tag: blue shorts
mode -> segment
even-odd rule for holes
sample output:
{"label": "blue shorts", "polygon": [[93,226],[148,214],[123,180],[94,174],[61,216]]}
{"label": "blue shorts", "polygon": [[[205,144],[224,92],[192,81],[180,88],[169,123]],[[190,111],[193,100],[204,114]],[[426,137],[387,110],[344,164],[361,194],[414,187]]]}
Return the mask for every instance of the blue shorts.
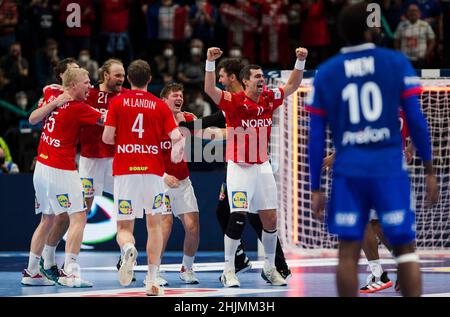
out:
{"label": "blue shorts", "polygon": [[413,203],[411,200],[411,191],[409,179],[406,174],[405,177],[393,178],[350,178],[338,176],[333,177],[331,196],[328,207],[327,221],[328,227],[330,232],[339,236],[340,239],[362,241],[364,236],[365,229],[368,222],[371,209],[375,209],[382,227],[384,234],[392,246],[407,244],[413,241],[416,235],[416,227]]}

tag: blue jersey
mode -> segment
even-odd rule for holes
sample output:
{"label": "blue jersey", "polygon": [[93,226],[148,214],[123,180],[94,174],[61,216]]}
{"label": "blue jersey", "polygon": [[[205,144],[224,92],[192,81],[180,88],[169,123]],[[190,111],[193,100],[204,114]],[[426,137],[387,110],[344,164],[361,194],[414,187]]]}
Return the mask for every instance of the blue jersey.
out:
{"label": "blue jersey", "polygon": [[403,99],[420,93],[421,89],[419,79],[410,63],[402,53],[390,49],[378,48],[372,44],[368,43],[362,45],[344,48],[341,53],[330,59],[320,66],[314,80],[314,87],[308,97],[306,108],[313,114],[323,116],[331,131],[336,154],[333,170],[334,175],[352,177],[391,177],[404,176],[406,172],[402,150],[402,141],[398,116],[400,107]]}

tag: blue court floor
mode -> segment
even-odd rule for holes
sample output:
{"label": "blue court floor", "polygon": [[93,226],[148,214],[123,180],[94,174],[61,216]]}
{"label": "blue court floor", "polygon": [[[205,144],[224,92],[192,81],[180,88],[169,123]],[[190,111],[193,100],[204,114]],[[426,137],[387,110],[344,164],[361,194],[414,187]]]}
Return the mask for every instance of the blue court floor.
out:
{"label": "blue court floor", "polygon": [[[238,275],[242,287],[229,289],[223,287],[219,281],[219,277],[223,267],[223,252],[198,252],[194,267],[201,283],[197,285],[184,285],[178,275],[182,256],[181,252],[166,252],[161,268],[161,275],[170,283],[165,292],[166,297],[332,297],[336,296],[335,277],[335,268],[337,261],[333,255],[311,257],[295,255],[288,256],[288,263],[293,274],[289,280],[287,287],[277,287],[269,286],[260,276],[262,261],[256,257],[256,253],[249,253],[253,266],[252,270]],[[75,289],[58,286],[36,287],[22,286],[20,282],[21,278],[21,271],[26,267],[28,259],[28,253],[22,252],[0,252],[0,297],[30,296],[57,297],[142,297],[146,295],[143,283],[146,273],[146,259],[144,250],[138,250],[140,253],[136,270],[137,281],[126,287],[121,287],[117,278],[117,271],[115,267],[119,256],[119,252],[106,252],[82,251],[79,258],[83,278],[93,282],[95,287],[84,289]],[[450,297],[450,254],[431,254],[421,256],[421,265],[424,296],[439,297]],[[396,281],[395,263],[390,257],[382,258],[382,264],[392,281]],[[401,295],[391,288],[372,294],[361,294],[362,297],[395,297]],[[362,257],[360,261],[359,277],[360,285],[364,285],[367,275],[367,261]],[[60,266],[64,258],[64,253],[57,253],[57,261]]]}

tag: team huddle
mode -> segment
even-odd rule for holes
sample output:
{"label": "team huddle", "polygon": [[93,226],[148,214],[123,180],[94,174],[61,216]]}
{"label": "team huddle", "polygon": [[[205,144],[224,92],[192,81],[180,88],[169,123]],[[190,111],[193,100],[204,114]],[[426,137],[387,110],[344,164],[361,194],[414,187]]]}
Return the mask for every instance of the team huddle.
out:
{"label": "team huddle", "polygon": [[[43,123],[33,181],[36,194],[35,209],[41,220],[32,237],[28,266],[23,272],[22,285],[61,285],[67,287],[93,287],[93,282],[82,279],[77,261],[83,238],[83,233],[94,196],[106,192],[114,196],[114,211],[117,216],[117,242],[122,253],[117,265],[119,285],[126,286],[135,281],[134,270],[138,254],[133,233],[135,220],[145,217],[148,236],[146,248],[148,271],[144,282],[148,296],[162,295],[169,282],[160,275],[159,268],[170,234],[174,215],[182,222],[185,232],[180,278],[187,284],[201,283],[192,269],[200,238],[199,209],[184,156],[185,136],[180,126],[191,128],[197,117],[183,111],[183,85],[172,83],[164,87],[159,98],[148,92],[147,88],[152,78],[149,64],[141,59],[131,62],[126,72],[120,60],[110,59],[101,67],[99,87],[91,87],[88,72],[78,66],[74,59],[67,58],[54,67],[57,83],[44,88],[42,101],[29,118],[31,124]],[[426,167],[429,202],[437,202],[437,186],[431,162],[431,148],[426,123],[417,100],[420,88],[409,62],[402,56],[363,42],[369,38],[365,32],[341,22],[349,46],[337,57],[320,67],[314,82],[314,91],[307,102],[310,113],[309,163],[311,176],[312,210],[317,217],[323,217],[325,199],[319,188],[326,124],[332,128],[335,153],[333,167],[334,179],[327,220],[330,231],[339,236],[338,291],[340,295],[354,295],[358,287],[356,275],[357,261],[371,210],[375,209],[398,264],[401,289],[404,295],[420,295],[420,275],[413,243],[415,236],[413,211],[410,207],[410,188],[402,154],[398,112],[400,105],[411,128],[411,137]],[[226,287],[240,287],[238,274],[252,267],[240,240],[248,218],[264,246],[264,262],[261,277],[272,286],[286,286],[291,274],[278,239],[277,224],[277,188],[268,153],[273,113],[301,85],[308,50],[297,47],[295,65],[285,85],[275,89],[266,89],[262,68],[256,65],[241,66],[234,60],[222,60],[218,67],[219,81],[225,85],[226,91],[216,87],[216,62],[223,54],[220,48],[212,47],[207,50],[204,90],[221,111],[203,120],[202,128],[208,128],[207,122],[226,122],[227,147],[226,152],[227,172],[226,181],[222,186],[218,216],[224,235],[224,269],[219,281]],[[353,5],[343,12],[342,21],[365,22],[364,5]],[[55,251],[66,231],[65,261],[61,269],[56,266]],[[396,76],[382,84],[381,73],[396,68]],[[81,148],[78,170],[76,160],[78,142]],[[121,87],[127,79],[132,89]],[[369,290],[377,287],[378,282],[367,286]],[[379,279],[382,273],[378,270],[373,277]],[[249,138],[250,129],[256,137]]]}

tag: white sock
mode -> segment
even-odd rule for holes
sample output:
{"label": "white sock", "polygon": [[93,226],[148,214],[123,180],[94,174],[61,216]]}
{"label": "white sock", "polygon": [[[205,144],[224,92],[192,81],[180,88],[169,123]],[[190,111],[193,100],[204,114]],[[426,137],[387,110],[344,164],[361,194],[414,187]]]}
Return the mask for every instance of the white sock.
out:
{"label": "white sock", "polygon": [[188,256],[184,254],[183,256],[182,265],[186,271],[188,271],[192,270],[193,263],[195,258],[195,256]]}
{"label": "white sock", "polygon": [[29,254],[29,260],[27,270],[33,275],[39,273],[39,263],[41,258],[42,257],[31,252]]}
{"label": "white sock", "polygon": [[273,232],[268,232],[265,230],[262,231],[262,242],[264,249],[265,254],[264,261],[264,268],[267,270],[275,267],[275,258],[277,239],[277,231],[276,228]]}
{"label": "white sock", "polygon": [[234,240],[236,239],[232,239],[226,235],[224,237],[224,246],[225,252],[224,250],[225,260],[225,266],[224,270],[235,270],[235,255],[237,248],[240,243],[240,239]]}
{"label": "white sock", "polygon": [[371,272],[376,278],[380,278],[383,272],[382,266],[381,266],[379,258],[378,260],[368,261],[368,264]]}
{"label": "white sock", "polygon": [[133,248],[134,248],[134,244],[129,242],[127,243],[126,243],[122,246],[121,251],[121,256],[123,256],[128,249]]}
{"label": "white sock", "polygon": [[148,270],[147,281],[151,282],[155,282],[158,276],[159,266],[160,265],[149,264],[148,266]]}
{"label": "white sock", "polygon": [[52,246],[45,244],[42,256],[44,260],[44,269],[49,269],[53,266],[56,265],[55,251],[56,251],[57,246]]}
{"label": "white sock", "polygon": [[[70,267],[72,263],[76,263],[78,254],[68,253],[66,253],[65,258],[64,266],[64,270],[68,270]],[[67,271],[66,271],[68,273],[72,273]]]}

